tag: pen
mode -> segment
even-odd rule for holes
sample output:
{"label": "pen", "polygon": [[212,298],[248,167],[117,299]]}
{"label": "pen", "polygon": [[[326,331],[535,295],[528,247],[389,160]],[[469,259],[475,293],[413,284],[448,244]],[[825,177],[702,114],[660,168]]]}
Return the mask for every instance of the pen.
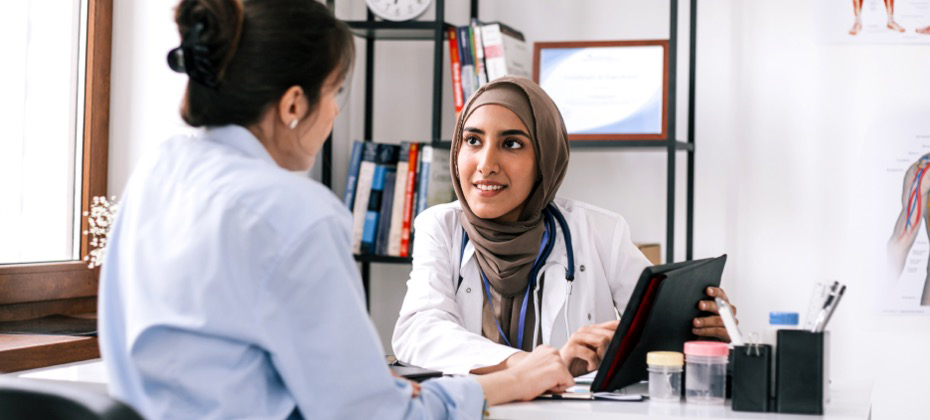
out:
{"label": "pen", "polygon": [[728,303],[721,298],[717,297],[715,301],[718,307],[718,311],[722,319],[727,332],[730,337],[731,343],[735,346],[741,346],[744,344],[733,314],[731,308]]}
{"label": "pen", "polygon": [[815,332],[822,332],[825,328],[828,322],[831,320],[832,316],[840,302],[841,299],[844,294],[847,287],[844,284],[839,290],[834,298],[831,306],[827,311],[825,318],[823,322],[820,326]]}
{"label": "pen", "polygon": [[828,308],[832,303],[834,299],[834,295],[831,293],[827,298],[823,305],[822,309],[819,311],[817,316],[810,331],[813,332],[817,332],[825,320]]}

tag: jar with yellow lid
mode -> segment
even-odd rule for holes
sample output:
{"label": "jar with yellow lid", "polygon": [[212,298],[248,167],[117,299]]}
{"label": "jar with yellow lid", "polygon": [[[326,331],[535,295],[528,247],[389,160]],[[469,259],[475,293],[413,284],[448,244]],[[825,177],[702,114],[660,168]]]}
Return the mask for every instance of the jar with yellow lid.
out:
{"label": "jar with yellow lid", "polygon": [[682,376],[684,360],[682,353],[678,352],[664,351],[655,351],[647,353],[647,361],[649,376],[649,395],[650,401],[663,402],[677,402],[681,400],[682,386]]}

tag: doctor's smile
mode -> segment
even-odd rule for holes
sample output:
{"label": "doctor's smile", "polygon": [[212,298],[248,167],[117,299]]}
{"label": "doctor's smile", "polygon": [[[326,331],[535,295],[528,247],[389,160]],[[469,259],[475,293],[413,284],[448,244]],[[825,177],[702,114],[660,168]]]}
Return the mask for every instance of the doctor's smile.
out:
{"label": "doctor's smile", "polygon": [[478,195],[484,197],[491,197],[496,195],[503,190],[507,186],[496,182],[490,181],[478,181],[472,184],[478,190],[477,193]]}

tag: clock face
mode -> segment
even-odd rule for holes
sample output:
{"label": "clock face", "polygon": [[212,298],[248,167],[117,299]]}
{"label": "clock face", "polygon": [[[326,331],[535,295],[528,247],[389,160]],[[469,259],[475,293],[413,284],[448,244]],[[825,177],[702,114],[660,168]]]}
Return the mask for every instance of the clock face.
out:
{"label": "clock face", "polygon": [[366,0],[369,8],[374,14],[384,19],[394,21],[403,21],[412,19],[423,13],[429,6],[431,0]]}

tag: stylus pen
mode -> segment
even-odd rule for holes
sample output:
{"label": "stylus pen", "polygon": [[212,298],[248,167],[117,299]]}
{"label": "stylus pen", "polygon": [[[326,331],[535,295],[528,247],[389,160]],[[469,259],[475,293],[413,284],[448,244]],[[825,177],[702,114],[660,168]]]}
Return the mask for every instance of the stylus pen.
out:
{"label": "stylus pen", "polygon": [[717,296],[715,300],[718,310],[731,341],[734,346],[741,346],[744,344],[735,319],[730,306],[727,302]]}

